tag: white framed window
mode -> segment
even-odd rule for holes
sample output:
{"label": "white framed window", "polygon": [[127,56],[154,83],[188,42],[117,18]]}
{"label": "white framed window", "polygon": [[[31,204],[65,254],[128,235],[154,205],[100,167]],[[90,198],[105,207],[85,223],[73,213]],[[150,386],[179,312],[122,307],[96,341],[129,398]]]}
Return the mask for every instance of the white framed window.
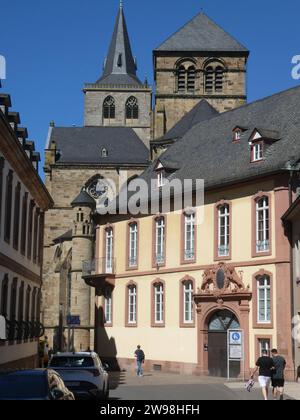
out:
{"label": "white framed window", "polygon": [[183,310],[184,312],[183,317],[184,323],[188,324],[193,323],[193,307],[194,309],[193,300],[193,296],[194,292],[193,287],[193,283],[192,281],[188,281],[184,283],[183,288],[183,293],[184,297],[183,304]]}
{"label": "white framed window", "polygon": [[224,205],[219,207],[218,210],[218,257],[228,257],[230,253],[230,206],[227,204]]}
{"label": "white framed window", "polygon": [[257,144],[253,145],[252,152],[252,161],[254,162],[259,161],[263,159],[263,143],[259,142],[261,143],[255,143]]}
{"label": "white framed window", "polygon": [[137,322],[137,290],[136,286],[130,286],[128,289],[128,324],[136,324]]}
{"label": "white framed window", "polygon": [[258,323],[267,324],[271,324],[271,282],[269,276],[265,275],[257,279],[257,285],[258,319]]}
{"label": "white framed window", "polygon": [[241,130],[238,130],[234,132],[234,141],[239,141],[241,138],[242,134]]}
{"label": "white framed window", "polygon": [[155,254],[157,264],[163,264],[165,261],[165,219],[162,217],[156,220],[156,246],[155,244],[156,256]]}
{"label": "white framed window", "polygon": [[155,284],[154,295],[155,315],[154,319],[156,324],[163,324],[164,322],[164,288],[163,284],[157,284],[156,286]]}
{"label": "white framed window", "polygon": [[104,310],[105,320],[105,324],[112,324],[112,295],[110,291],[104,299]]}
{"label": "white framed window", "polygon": [[105,267],[106,273],[111,274],[113,271],[113,230],[112,228],[108,228],[105,232],[106,249],[105,262]]}
{"label": "white framed window", "polygon": [[264,197],[256,203],[256,249],[257,253],[264,252],[268,252],[270,249],[270,218],[269,199],[268,197]]}
{"label": "white framed window", "polygon": [[157,170],[157,187],[160,188],[164,186],[164,172],[163,170],[159,170],[158,172]]}
{"label": "white framed window", "polygon": [[261,356],[263,351],[267,351],[270,356],[271,348],[271,346],[270,339],[258,339],[259,347],[259,356]]}
{"label": "white framed window", "polygon": [[131,223],[129,227],[129,267],[136,267],[137,265],[138,242],[138,227],[137,223]]}
{"label": "white framed window", "polygon": [[196,259],[195,258],[195,215],[196,214],[193,213],[189,214],[185,214],[185,218],[184,247],[184,259],[187,261]]}

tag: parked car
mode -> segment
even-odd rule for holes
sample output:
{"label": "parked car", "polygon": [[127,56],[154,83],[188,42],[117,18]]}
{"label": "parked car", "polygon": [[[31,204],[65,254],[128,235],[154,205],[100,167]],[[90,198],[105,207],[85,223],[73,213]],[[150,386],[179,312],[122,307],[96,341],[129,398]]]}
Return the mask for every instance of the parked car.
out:
{"label": "parked car", "polygon": [[82,352],[80,353],[59,353],[52,356],[49,363],[49,367],[59,373],[63,379],[66,385],[74,394],[77,399],[92,399],[103,400],[109,398],[109,376],[105,368],[102,364],[98,355],[93,352]]}
{"label": "parked car", "polygon": [[0,373],[0,400],[75,400],[73,393],[67,388],[59,374],[53,370],[41,369],[37,369],[35,370],[27,370],[11,371]]}

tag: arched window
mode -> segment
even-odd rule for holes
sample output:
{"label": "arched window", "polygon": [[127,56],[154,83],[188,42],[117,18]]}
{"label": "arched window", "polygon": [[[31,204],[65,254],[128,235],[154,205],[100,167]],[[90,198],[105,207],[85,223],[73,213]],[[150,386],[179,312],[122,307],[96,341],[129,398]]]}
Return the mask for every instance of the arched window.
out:
{"label": "arched window", "polygon": [[270,217],[269,198],[266,196],[259,199],[256,203],[256,253],[267,252],[270,250]]}
{"label": "arched window", "polygon": [[189,324],[193,323],[194,319],[193,318],[193,314],[194,306],[193,301],[194,287],[193,282],[192,280],[188,280],[183,283],[183,320],[184,324]]}
{"label": "arched window", "polygon": [[18,279],[16,278],[14,278],[12,283],[11,285],[10,304],[10,321],[15,321],[16,319],[16,312],[17,306],[16,308],[17,300],[17,285]]}
{"label": "arched window", "polygon": [[136,98],[132,96],[132,97],[129,98],[126,103],[126,119],[133,120],[135,120],[139,118],[139,111],[138,102],[137,98]]}
{"label": "arched window", "polygon": [[211,64],[206,67],[205,70],[205,92],[208,94],[216,93],[220,93],[223,92],[224,80],[224,70],[223,66],[218,63],[214,63],[216,64]]}
{"label": "arched window", "polygon": [[22,282],[20,287],[19,289],[19,293],[18,310],[18,321],[21,322],[23,321],[24,317],[24,282]]}
{"label": "arched window", "polygon": [[106,148],[102,148],[101,151],[101,157],[103,158],[107,158],[108,156],[108,150]]}
{"label": "arched window", "polygon": [[104,101],[103,106],[103,118],[106,119],[110,120],[115,119],[115,100],[112,96],[108,96]]}
{"label": "arched window", "polygon": [[128,264],[129,268],[132,268],[137,267],[138,261],[138,226],[137,222],[134,222],[129,224],[129,259]]}
{"label": "arched window", "polygon": [[228,257],[230,253],[230,208],[229,204],[225,204],[218,207],[218,257]]}
{"label": "arched window", "polygon": [[165,237],[166,232],[165,228],[166,228],[165,218],[163,216],[155,219],[155,229],[154,227],[155,235],[155,239],[154,237],[155,244],[155,248],[154,262],[155,266],[160,265],[164,265],[165,261],[166,252],[165,248],[166,240],[166,235]]}
{"label": "arched window", "polygon": [[164,319],[165,309],[164,284],[162,283],[155,283],[153,286],[153,295],[154,293],[153,306],[154,318],[153,320],[155,325],[159,325],[159,324],[163,325],[165,321]]}
{"label": "arched window", "polygon": [[137,323],[137,286],[134,284],[132,284],[127,287],[127,300],[128,298],[127,305],[128,310],[127,323],[129,325],[136,325]]}
{"label": "arched window", "polygon": [[257,277],[257,298],[258,306],[257,304],[258,314],[258,323],[263,324],[267,324],[271,323],[271,284],[270,277],[267,275]]}
{"label": "arched window", "polygon": [[195,89],[195,83],[196,71],[194,66],[190,66],[188,69],[187,74],[187,90],[190,91],[194,91]]}
{"label": "arched window", "polygon": [[191,65],[190,61],[185,63],[182,63],[177,69],[177,91],[180,92],[194,92],[195,88],[196,73],[196,69],[194,65]]}
{"label": "arched window", "polygon": [[5,241],[10,242],[11,234],[12,209],[12,198],[13,178],[13,172],[14,171],[10,170],[6,178],[6,186],[5,207],[5,221],[4,225],[5,229],[4,235]]}
{"label": "arched window", "polygon": [[185,91],[186,89],[186,73],[185,68],[184,66],[180,66],[177,71],[177,75],[178,79],[177,86],[179,92],[181,91]]}

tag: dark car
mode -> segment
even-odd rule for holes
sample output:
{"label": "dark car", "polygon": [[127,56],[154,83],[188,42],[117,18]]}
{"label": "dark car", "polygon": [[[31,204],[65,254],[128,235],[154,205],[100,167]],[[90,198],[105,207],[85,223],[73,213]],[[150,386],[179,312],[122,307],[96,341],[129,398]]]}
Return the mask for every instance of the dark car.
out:
{"label": "dark car", "polygon": [[23,370],[0,373],[0,400],[74,400],[74,394],[68,390],[59,374],[52,370],[42,369],[37,369],[35,370]]}

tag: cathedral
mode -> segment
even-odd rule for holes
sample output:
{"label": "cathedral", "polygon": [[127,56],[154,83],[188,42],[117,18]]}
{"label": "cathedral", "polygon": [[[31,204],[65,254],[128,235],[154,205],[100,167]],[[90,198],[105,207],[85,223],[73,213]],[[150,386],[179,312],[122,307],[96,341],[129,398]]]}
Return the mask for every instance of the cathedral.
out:
{"label": "cathedral", "polygon": [[[138,78],[136,61],[133,55],[122,4],[120,5],[108,53],[105,59],[103,73],[95,83],[86,83],[83,90],[85,96],[84,127],[56,127],[54,122],[50,123],[45,154],[45,184],[54,201],[54,207],[46,213],[45,220],[42,319],[50,345],[55,350],[84,350],[94,347],[95,311],[95,289],[88,286],[83,280],[84,261],[96,265],[95,255],[100,254],[95,239],[98,233],[95,221],[98,206],[115,195],[110,182],[121,188],[120,171],[127,171],[127,181],[142,174],[154,159],[158,158],[172,145],[180,140],[193,126],[217,116],[221,113],[237,108],[246,103],[246,70],[249,51],[241,44],[203,13],[198,14],[153,51],[155,89]],[[88,272],[94,271],[92,267],[87,267]],[[114,245],[111,237],[111,253]]]}

